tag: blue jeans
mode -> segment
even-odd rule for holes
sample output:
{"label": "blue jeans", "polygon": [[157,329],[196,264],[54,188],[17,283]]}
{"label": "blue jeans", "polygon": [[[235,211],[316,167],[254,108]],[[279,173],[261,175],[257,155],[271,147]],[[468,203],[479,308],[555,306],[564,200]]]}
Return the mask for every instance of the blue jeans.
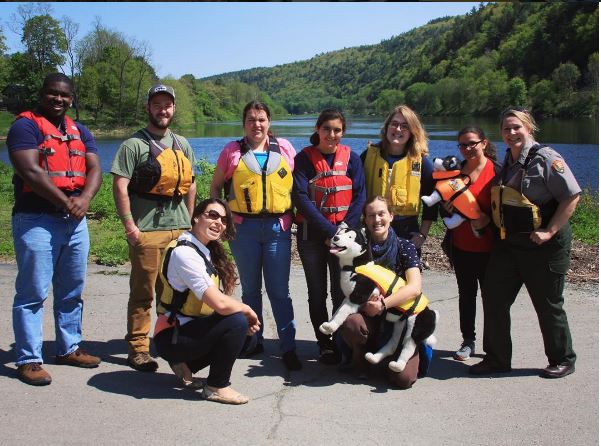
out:
{"label": "blue jeans", "polygon": [[262,291],[262,274],[265,282],[265,288],[270,301],[277,328],[282,354],[296,349],[295,340],[296,326],[291,298],[289,292],[289,281],[291,257],[291,232],[282,230],[279,219],[275,217],[264,218],[245,218],[242,223],[236,225],[236,237],[229,244],[238,269],[242,290],[242,300],[256,312],[261,322],[261,328],[258,334],[258,343],[263,342]]}
{"label": "blue jeans", "polygon": [[329,252],[329,248],[325,244],[323,238],[303,240],[301,227],[297,234],[297,247],[304,271],[308,290],[308,298],[310,318],[318,344],[323,347],[333,347],[334,345],[331,337],[322,333],[319,329],[320,325],[329,320],[327,308],[327,275],[329,269],[330,289],[333,311],[339,307],[345,298],[340,286],[340,266],[338,258]]}
{"label": "blue jeans", "polygon": [[53,286],[56,341],[56,354],[60,356],[69,354],[77,349],[81,339],[82,309],[83,305],[82,294],[86,273],[89,248],[89,237],[86,219],[79,220],[58,214],[30,213],[16,213],[12,219],[13,238],[18,270],[15,286],[16,290],[13,306],[13,327],[15,336],[16,366],[34,362],[42,363],[42,351],[44,311],[43,306],[48,294],[49,284]]}

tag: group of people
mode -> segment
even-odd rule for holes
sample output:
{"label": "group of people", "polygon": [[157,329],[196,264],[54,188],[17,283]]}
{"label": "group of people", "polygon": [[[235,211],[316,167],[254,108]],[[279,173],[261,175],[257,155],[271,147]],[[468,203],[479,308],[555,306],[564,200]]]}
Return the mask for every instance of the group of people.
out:
{"label": "group of people", "polygon": [[[384,121],[378,143],[370,144],[360,157],[341,142],[347,123],[342,111],[327,108],[320,113],[308,146],[297,152],[288,141],[272,134],[269,106],[255,100],[247,104],[242,113],[243,138],[226,144],[219,156],[207,198],[197,203],[194,175],[195,156],[187,140],[169,130],[176,108],[175,90],[159,83],[149,89],[145,108],[149,123],[120,145],[111,168],[115,204],[127,238],[131,268],[127,320],[128,365],[137,371],[154,372],[159,365],[150,354],[151,313],[154,299],[158,314],[153,337],[156,350],[186,387],[201,389],[204,399],[229,404],[244,404],[249,398],[230,387],[230,374],[236,358],[264,354],[262,292],[263,280],[277,327],[282,362],[289,371],[303,368],[296,352],[296,324],[289,284],[293,224],[307,284],[309,313],[316,339],[319,362],[342,365],[365,377],[371,366],[363,359],[366,352],[378,347],[388,329],[385,312],[421,294],[421,248],[438,213],[454,212],[452,199],[439,207],[422,206],[420,197],[435,190],[427,134],[415,112],[405,105],[397,106]],[[537,313],[549,364],[541,374],[547,378],[562,377],[574,371],[575,358],[562,295],[569,259],[571,234],[568,221],[582,192],[564,160],[552,149],[535,142],[536,124],[528,111],[512,107],[502,114],[500,131],[508,150],[501,164],[496,159],[496,149],[478,126],[465,127],[458,134],[458,147],[463,159],[460,175],[469,178],[469,189],[480,205],[480,217],[447,231],[446,247],[457,277],[462,342],[454,357],[463,362],[475,353],[477,292],[480,283],[484,314],[484,361],[469,367],[472,375],[511,371],[510,308],[521,286],[525,283]],[[102,360],[81,349],[82,296],[89,244],[85,214],[102,180],[97,148],[90,131],[65,115],[73,99],[73,83],[67,76],[56,73],[45,77],[37,109],[20,114],[8,133],[7,143],[14,170],[15,197],[13,233],[18,270],[13,308],[17,377],[31,385],[50,385],[51,377],[42,366],[43,305],[52,282],[56,328],[56,364],[96,368]],[[338,259],[330,252],[329,242],[342,222],[352,227],[365,226],[374,262],[398,273],[407,285],[389,296],[374,296],[331,338],[318,329],[328,318],[328,280],[332,309],[336,310],[343,300]],[[387,371],[392,384],[407,389],[423,374],[432,352],[419,345],[402,373]],[[505,199],[510,189],[522,197],[522,205]],[[231,297],[239,278],[242,290],[242,302]],[[209,366],[207,380],[196,379],[194,373]],[[228,241],[235,262],[230,261],[221,242]]]}

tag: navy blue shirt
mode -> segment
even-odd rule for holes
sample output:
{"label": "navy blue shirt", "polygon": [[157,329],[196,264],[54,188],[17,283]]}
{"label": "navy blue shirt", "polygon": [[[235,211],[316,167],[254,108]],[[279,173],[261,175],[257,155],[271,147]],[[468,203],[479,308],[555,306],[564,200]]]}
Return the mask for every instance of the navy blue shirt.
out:
{"label": "navy blue shirt", "polygon": [[[308,239],[324,239],[331,238],[336,232],[337,227],[333,224],[318,210],[309,197],[309,182],[316,174],[315,167],[302,149],[295,157],[294,162],[295,167],[293,173],[294,183],[292,191],[292,200],[298,212],[302,214],[309,226],[307,233]],[[344,220],[349,226],[354,228],[359,227],[363,208],[366,200],[365,179],[363,165],[358,155],[351,151],[346,175],[352,180],[352,201]],[[331,169],[335,153],[322,155]]]}
{"label": "navy blue shirt", "polygon": [[[9,153],[22,150],[37,149],[39,145],[43,142],[44,138],[36,123],[29,119],[25,118],[20,118],[13,123],[8,133],[6,142]],[[13,212],[53,212],[57,211],[56,206],[52,203],[33,192],[23,193],[23,180],[16,173],[13,177],[15,204]],[[94,139],[90,132],[83,124],[76,122],[76,125],[80,133],[81,140],[85,146],[88,153],[98,154],[98,148]]]}

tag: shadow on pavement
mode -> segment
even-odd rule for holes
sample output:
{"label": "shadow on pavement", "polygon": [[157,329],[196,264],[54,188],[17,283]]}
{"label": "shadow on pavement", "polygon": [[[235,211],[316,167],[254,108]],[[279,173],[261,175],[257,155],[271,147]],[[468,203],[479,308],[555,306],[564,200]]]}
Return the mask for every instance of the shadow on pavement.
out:
{"label": "shadow on pavement", "polygon": [[200,400],[200,393],[186,388],[180,387],[178,378],[173,373],[145,373],[136,371],[130,369],[96,374],[88,380],[88,385],[96,388],[102,391],[117,394],[128,395],[137,399],[171,399]]}

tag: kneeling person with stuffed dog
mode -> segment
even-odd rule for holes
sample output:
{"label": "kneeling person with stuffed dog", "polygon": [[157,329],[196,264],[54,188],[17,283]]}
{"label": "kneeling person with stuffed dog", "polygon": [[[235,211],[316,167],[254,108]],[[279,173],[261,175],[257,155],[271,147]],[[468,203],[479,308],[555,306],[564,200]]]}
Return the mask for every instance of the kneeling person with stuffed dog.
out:
{"label": "kneeling person with stuffed dog", "polygon": [[[366,375],[370,366],[364,355],[369,351],[376,351],[381,347],[377,343],[383,338],[385,343],[390,336],[381,336],[382,332],[391,330],[391,324],[385,322],[386,309],[391,309],[417,298],[422,292],[420,261],[414,245],[410,242],[397,236],[389,226],[393,218],[385,198],[377,196],[367,202],[364,208],[364,218],[368,236],[371,242],[371,249],[374,262],[394,271],[405,280],[406,285],[388,296],[374,295],[362,306],[359,313],[349,315],[341,328],[342,340],[352,351],[351,365],[359,375]],[[386,366],[385,369],[391,383],[400,388],[410,388],[417,379],[420,371],[423,375],[429,359],[427,354],[423,354],[421,368],[419,351],[422,346],[418,345],[401,372],[395,372]],[[386,364],[397,357],[392,354],[381,363]]]}

